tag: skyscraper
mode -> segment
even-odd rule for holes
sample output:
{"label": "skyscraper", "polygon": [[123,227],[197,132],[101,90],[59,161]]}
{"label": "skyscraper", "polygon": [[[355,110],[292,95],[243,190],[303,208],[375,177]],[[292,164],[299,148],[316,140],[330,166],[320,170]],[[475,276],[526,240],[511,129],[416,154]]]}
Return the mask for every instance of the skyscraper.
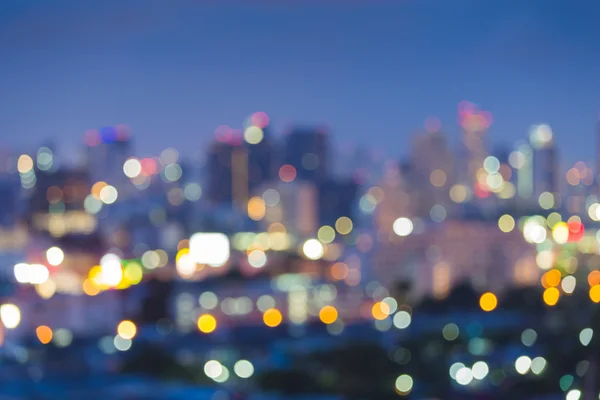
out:
{"label": "skyscraper", "polygon": [[353,219],[354,215],[354,211],[356,204],[356,198],[358,191],[358,186],[354,181],[346,179],[347,180],[332,180],[326,181],[319,185],[318,189],[319,193],[319,221],[321,225],[329,225],[333,226],[338,218],[345,216]]}
{"label": "skyscraper", "polygon": [[414,189],[416,200],[415,211],[418,216],[428,216],[432,207],[437,204],[445,207],[449,206],[449,189],[454,182],[454,161],[447,142],[446,136],[440,131],[421,132],[413,137],[413,142],[410,161],[410,170],[407,174],[410,186]]}
{"label": "skyscraper", "polygon": [[532,198],[533,193],[533,150],[528,143],[522,143],[517,146],[517,148],[511,155],[509,159],[511,166],[517,170],[517,192],[519,198],[526,199]]}
{"label": "skyscraper", "polygon": [[[207,162],[207,190],[206,192],[208,200],[214,203],[233,203],[233,170],[247,169],[247,156],[244,148],[239,141],[235,140],[231,137],[217,136],[216,140],[212,143],[208,151]],[[237,195],[240,196],[240,191],[245,187],[241,173],[236,177]]]}
{"label": "skyscraper", "polygon": [[219,127],[215,133],[216,138],[210,148],[207,160],[208,176],[208,199],[215,203],[232,203],[245,210],[250,193],[265,182],[269,181],[274,177],[275,169],[273,158],[274,153],[268,130],[268,118],[265,113],[259,112],[253,114],[249,119],[243,132],[224,126]]}
{"label": "skyscraper", "polygon": [[113,186],[121,192],[132,186],[128,179],[123,172],[123,166],[125,162],[131,155],[131,148],[130,131],[128,127],[124,125],[120,125],[115,127],[105,127],[98,130],[90,130],[85,133],[85,142],[87,146],[87,159],[90,183],[92,184],[99,181],[104,181]]}
{"label": "skyscraper", "polygon": [[19,213],[19,187],[18,180],[8,174],[4,174],[0,173],[0,204],[2,205],[0,208],[0,227],[5,226],[12,226],[16,223]]}
{"label": "skyscraper", "polygon": [[261,195],[266,204],[265,218],[260,222],[265,230],[273,223],[280,223],[284,225],[287,232],[298,238],[307,238],[313,236],[318,228],[318,194],[315,185],[310,182],[292,181],[293,182],[274,181],[257,188],[257,193]]}
{"label": "skyscraper", "polygon": [[322,128],[294,128],[285,139],[284,164],[291,164],[296,170],[298,179],[315,182],[322,182],[328,178],[329,171],[328,167],[329,157],[329,140],[327,131]]}
{"label": "skyscraper", "polygon": [[263,183],[272,179],[275,175],[275,162],[274,158],[275,152],[270,133],[268,116],[262,112],[257,112],[250,117],[244,132],[244,141],[248,156],[248,189],[252,191]]}
{"label": "skyscraper", "polygon": [[535,198],[539,197],[542,193],[547,192],[554,193],[558,192],[557,184],[558,182],[557,178],[558,168],[557,151],[553,141],[553,134],[551,129],[548,125],[543,124],[532,126],[530,133],[530,142],[533,149],[533,193]]}
{"label": "skyscraper", "polygon": [[483,166],[483,162],[488,155],[485,143],[485,135],[493,120],[490,112],[480,110],[476,105],[467,101],[461,101],[458,107],[458,120],[463,130],[462,139],[462,144],[460,153],[462,162],[459,171],[459,182],[468,186],[474,188],[477,183],[477,173]]}

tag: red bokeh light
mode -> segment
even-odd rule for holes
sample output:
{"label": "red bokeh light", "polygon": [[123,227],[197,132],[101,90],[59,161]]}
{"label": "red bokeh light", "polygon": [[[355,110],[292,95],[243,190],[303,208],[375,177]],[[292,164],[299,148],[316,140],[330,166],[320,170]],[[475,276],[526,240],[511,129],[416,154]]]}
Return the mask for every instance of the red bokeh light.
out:
{"label": "red bokeh light", "polygon": [[255,112],[251,117],[251,124],[258,127],[262,129],[266,127],[269,124],[270,120],[268,116],[265,112]]}
{"label": "red bokeh light", "polygon": [[296,177],[296,170],[292,165],[286,164],[281,167],[279,171],[279,176],[282,181],[287,182],[292,182]]}
{"label": "red bokeh light", "polygon": [[572,222],[568,222],[569,233],[568,242],[577,242],[581,240],[583,238],[585,229],[583,223],[582,223],[578,221],[570,221]]}
{"label": "red bokeh light", "polygon": [[102,141],[101,135],[99,131],[94,129],[93,129],[86,131],[84,134],[84,140],[86,144],[87,145],[92,147],[95,146],[100,145]]}
{"label": "red bokeh light", "polygon": [[490,192],[483,187],[480,183],[476,183],[474,188],[474,192],[475,194],[478,198],[483,199],[489,197],[490,193]]}
{"label": "red bokeh light", "polygon": [[230,141],[232,136],[232,130],[233,129],[228,126],[222,125],[217,127],[214,133],[215,137],[217,141],[226,143]]}
{"label": "red bokeh light", "polygon": [[150,176],[156,174],[157,172],[157,166],[156,161],[151,158],[145,158],[139,161],[142,167],[142,175],[146,176]]}

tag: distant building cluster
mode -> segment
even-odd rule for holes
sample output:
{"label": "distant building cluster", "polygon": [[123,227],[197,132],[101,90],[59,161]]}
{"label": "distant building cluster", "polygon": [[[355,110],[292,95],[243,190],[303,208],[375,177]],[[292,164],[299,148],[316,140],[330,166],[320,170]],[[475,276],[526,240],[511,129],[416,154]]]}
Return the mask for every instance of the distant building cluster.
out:
{"label": "distant building cluster", "polygon": [[[318,315],[319,308],[333,306],[347,319],[364,317],[360,303],[380,301],[401,284],[410,298],[444,298],[456,284],[468,281],[477,289],[498,292],[517,285],[537,285],[549,271],[560,270],[560,279],[548,288],[567,295],[574,280],[587,280],[591,270],[579,261],[583,256],[600,269],[597,223],[600,219],[597,170],[580,161],[566,170],[560,165],[552,130],[546,123],[532,126],[525,141],[500,151],[487,147],[487,133],[493,123],[492,114],[467,101],[458,106],[458,124],[461,134],[457,149],[451,145],[438,119],[430,117],[414,136],[406,160],[387,160],[361,148],[335,155],[331,133],[324,127],[294,127],[275,138],[267,114],[261,111],[250,116],[241,130],[220,125],[202,163],[185,160],[176,149],[168,148],[156,156],[137,156],[130,127],[123,125],[84,132],[86,162],[76,167],[64,167],[58,149],[48,144],[31,152],[15,153],[4,149],[0,155],[0,290],[5,297],[16,296],[23,313],[23,328],[51,315],[37,316],[39,299],[60,304],[77,296],[107,296],[105,318],[119,319],[119,290],[133,287],[151,278],[178,284],[172,298],[172,316],[184,328],[205,313],[221,321],[255,314],[259,321],[268,309],[277,309],[284,318],[299,322]],[[256,296],[219,294],[220,282],[230,282],[232,275],[239,274]],[[193,282],[214,282],[210,307],[198,300],[207,290],[189,289]],[[67,313],[80,313],[95,302],[59,307]],[[78,322],[76,329],[84,331],[98,324]],[[58,314],[66,326],[70,318]],[[218,297],[230,298],[225,306]]]}

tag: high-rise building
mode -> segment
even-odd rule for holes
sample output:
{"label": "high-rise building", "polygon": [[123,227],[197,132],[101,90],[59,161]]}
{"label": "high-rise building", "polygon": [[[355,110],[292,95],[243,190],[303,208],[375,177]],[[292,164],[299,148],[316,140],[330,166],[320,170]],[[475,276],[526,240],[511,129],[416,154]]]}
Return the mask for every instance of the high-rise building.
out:
{"label": "high-rise building", "polygon": [[528,143],[522,143],[517,145],[517,149],[511,153],[509,160],[512,167],[516,169],[517,188],[516,191],[519,198],[524,199],[530,199],[533,194],[533,150]]}
{"label": "high-rise building", "polygon": [[476,105],[467,101],[462,101],[458,107],[458,119],[463,131],[462,138],[462,145],[459,152],[462,162],[459,169],[459,182],[468,186],[474,188],[477,183],[477,173],[483,166],[483,162],[488,154],[485,141],[485,135],[493,120],[490,112],[480,110]]}
{"label": "high-rise building", "polygon": [[28,205],[29,209],[28,216],[31,223],[31,227],[38,231],[45,231],[56,237],[61,237],[70,234],[91,234],[96,230],[97,224],[96,216],[84,211],[85,200],[91,192],[87,171],[83,170],[61,168],[55,171],[38,171],[36,183],[29,197]]}
{"label": "high-rise building", "polygon": [[375,210],[375,222],[376,230],[382,234],[388,236],[393,234],[393,224],[395,220],[401,217],[414,217],[416,203],[406,179],[406,175],[397,164],[390,164],[386,168],[382,179],[378,186],[377,195],[371,194],[377,200],[377,206]]}
{"label": "high-rise building", "polygon": [[333,226],[338,218],[345,216],[353,220],[356,203],[356,198],[358,191],[358,185],[352,180],[329,180],[322,183],[318,186],[319,196],[319,207],[318,211],[320,224]]}
{"label": "high-rise building", "polygon": [[[275,151],[269,129],[266,125],[262,128],[254,125],[245,129],[245,147],[248,157],[248,189],[251,191],[265,182],[272,180],[275,175],[275,163],[274,159]],[[249,129],[254,131],[254,137],[250,136],[253,132],[247,133]],[[259,128],[263,133],[258,133]]]}
{"label": "high-rise building", "polygon": [[533,193],[535,198],[539,197],[542,193],[547,192],[554,193],[558,192],[557,184],[558,166],[557,151],[553,141],[553,134],[551,128],[547,125],[543,124],[533,126],[530,132],[530,142],[533,149]]}
{"label": "high-rise building", "polygon": [[214,203],[227,203],[234,204],[243,209],[246,207],[250,192],[264,183],[271,180],[275,174],[275,167],[273,159],[274,151],[268,129],[268,117],[261,111],[251,116],[243,132],[224,126],[219,127],[216,132],[216,139],[211,146],[207,159],[208,185],[208,199]]}
{"label": "high-rise building", "polygon": [[264,200],[265,204],[265,217],[260,221],[266,230],[272,223],[281,223],[285,227],[287,232],[298,238],[307,238],[313,236],[316,232],[318,228],[318,206],[318,191],[314,184],[304,181],[296,181],[290,182],[274,181],[263,186],[257,189],[255,193],[260,194]]}
{"label": "high-rise building", "polygon": [[327,131],[322,128],[294,128],[287,136],[285,140],[284,158],[283,163],[291,165],[296,169],[297,179],[315,182],[321,182],[327,179],[329,175],[329,140]]}
{"label": "high-rise building", "polygon": [[14,175],[0,173],[0,227],[5,226],[12,226],[16,223],[19,212],[19,187],[18,180],[15,179]]}
{"label": "high-rise building", "polygon": [[230,141],[222,141],[218,139],[211,144],[208,151],[207,162],[207,197],[210,202],[219,204],[222,203],[232,203],[234,195],[233,185],[234,181],[232,173],[234,169],[239,171],[235,181],[237,186],[236,195],[241,196],[241,191],[245,186],[243,176],[242,178],[243,169],[247,167],[247,157],[244,147]]}
{"label": "high-rise building", "polygon": [[414,190],[415,200],[415,211],[417,216],[428,216],[432,208],[437,205],[446,208],[450,205],[449,190],[454,182],[454,159],[447,142],[446,136],[440,131],[418,133],[414,136],[409,169],[406,174],[410,188]]}
{"label": "high-rise building", "polygon": [[85,133],[85,142],[87,146],[87,161],[90,183],[92,184],[96,182],[103,181],[115,187],[119,192],[133,187],[123,172],[123,166],[125,162],[131,155],[131,148],[130,131],[128,127],[124,125],[120,125],[115,127],[105,127],[98,130],[90,130]]}

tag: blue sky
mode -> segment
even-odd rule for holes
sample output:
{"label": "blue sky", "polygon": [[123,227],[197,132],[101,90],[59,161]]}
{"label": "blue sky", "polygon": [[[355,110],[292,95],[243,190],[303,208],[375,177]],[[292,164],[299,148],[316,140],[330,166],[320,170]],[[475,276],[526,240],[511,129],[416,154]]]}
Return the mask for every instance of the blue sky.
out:
{"label": "blue sky", "polygon": [[0,145],[22,149],[52,137],[67,155],[79,149],[83,130],[125,122],[132,127],[139,155],[153,154],[170,145],[189,155],[201,151],[217,125],[227,124],[238,128],[252,111],[267,111],[277,129],[294,123],[330,125],[336,142],[386,149],[388,156],[405,155],[412,135],[429,115],[438,116],[451,136],[457,140],[456,107],[460,100],[469,100],[492,112],[496,120],[489,133],[492,143],[509,143],[526,138],[530,124],[545,122],[552,126],[562,155],[569,162],[594,158],[595,129],[600,109],[600,5],[597,1],[505,0],[400,0],[393,1],[291,0],[247,1],[219,0],[112,0],[92,1],[70,0],[2,0],[0,6]]}

